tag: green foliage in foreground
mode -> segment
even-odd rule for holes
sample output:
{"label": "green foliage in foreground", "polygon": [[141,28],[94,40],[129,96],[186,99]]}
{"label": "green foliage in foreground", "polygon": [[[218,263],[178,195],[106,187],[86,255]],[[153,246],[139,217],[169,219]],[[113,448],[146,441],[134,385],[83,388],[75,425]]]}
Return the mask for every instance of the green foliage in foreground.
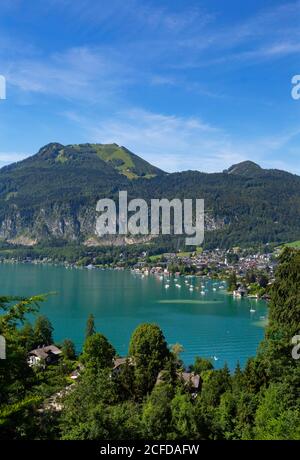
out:
{"label": "green foliage in foreground", "polygon": [[134,359],[135,387],[137,396],[142,398],[146,394],[150,392],[154,385],[159,372],[163,368],[169,353],[165,339],[159,327],[154,324],[141,324],[134,332],[131,338],[129,348],[129,355]]}
{"label": "green foliage in foreground", "polygon": [[113,363],[113,359],[116,354],[116,351],[108,341],[105,336],[99,333],[95,333],[92,335],[88,336],[85,342],[81,359],[85,366],[93,370],[100,368],[108,368],[112,367]]}
{"label": "green foliage in foreground", "polygon": [[197,357],[191,369],[200,375],[200,387],[197,396],[179,376],[183,366],[179,358],[180,346],[169,352],[162,332],[156,324],[142,324],[134,331],[129,344],[129,358],[118,371],[113,369],[114,348],[102,334],[95,332],[87,336],[82,355],[80,359],[84,366],[79,379],[66,394],[63,401],[63,409],[59,414],[49,410],[38,411],[42,403],[52,394],[70,384],[67,377],[76,364],[69,359],[72,355],[72,346],[67,340],[63,360],[57,366],[50,366],[45,370],[32,370],[26,364],[26,351],[31,340],[35,341],[35,329],[25,324],[20,330],[16,326],[16,318],[23,320],[25,313],[35,309],[35,299],[22,300],[21,307],[9,305],[7,299],[2,298],[0,305],[3,311],[1,318],[2,331],[11,340],[8,351],[10,366],[1,365],[0,392],[0,439],[30,439],[127,440],[131,439],[178,440],[283,439],[300,439],[299,417],[300,413],[300,399],[299,392],[300,370],[299,361],[291,357],[291,340],[300,330],[300,251],[288,248],[282,253],[271,295],[269,325],[256,357],[249,359],[243,371],[238,364],[232,375],[226,366],[216,371],[209,360]]}
{"label": "green foliage in foreground", "polygon": [[[45,336],[41,336],[41,331],[46,334],[52,333],[53,328],[48,319],[43,317],[38,317],[33,328],[26,320],[26,315],[37,313],[40,303],[47,297],[42,295],[29,298],[11,297],[0,297],[0,333],[6,338],[6,360],[0,360],[0,439],[44,439],[50,437],[57,436],[56,427],[52,414],[42,413],[39,410],[44,401],[54,393],[62,389],[68,382],[67,377],[72,369],[72,362],[65,358],[56,366],[50,366],[45,370],[38,368],[34,369],[28,366],[27,355],[32,348],[45,342]],[[47,420],[51,422],[48,426]]]}

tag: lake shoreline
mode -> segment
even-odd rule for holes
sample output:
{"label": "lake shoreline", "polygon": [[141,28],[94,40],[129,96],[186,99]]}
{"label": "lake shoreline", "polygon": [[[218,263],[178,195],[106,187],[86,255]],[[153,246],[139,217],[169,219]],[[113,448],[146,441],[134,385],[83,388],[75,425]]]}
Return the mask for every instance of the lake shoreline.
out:
{"label": "lake shoreline", "polygon": [[[221,367],[226,361],[233,370],[238,360],[243,365],[249,357],[254,355],[257,347],[265,332],[260,325],[260,317],[268,314],[265,301],[245,299],[235,299],[225,290],[225,283],[196,276],[192,277],[176,277],[145,276],[143,279],[129,270],[97,269],[65,269],[64,265],[17,263],[2,263],[0,266],[1,294],[28,296],[48,292],[57,292],[56,296],[50,296],[41,307],[41,314],[48,316],[55,329],[55,341],[58,343],[65,338],[73,339],[77,350],[82,349],[86,319],[91,312],[95,317],[97,329],[116,345],[117,352],[122,356],[126,355],[129,337],[138,324],[147,322],[156,323],[162,328],[169,344],[180,342],[184,348],[182,359],[186,365],[192,364],[196,356],[210,357],[217,356],[216,366]],[[250,313],[250,304],[257,311]]]}

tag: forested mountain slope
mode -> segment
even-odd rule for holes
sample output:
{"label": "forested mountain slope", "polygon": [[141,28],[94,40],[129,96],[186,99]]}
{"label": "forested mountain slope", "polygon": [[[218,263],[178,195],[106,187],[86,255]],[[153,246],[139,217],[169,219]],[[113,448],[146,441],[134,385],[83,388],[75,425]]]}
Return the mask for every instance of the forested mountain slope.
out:
{"label": "forested mountain slope", "polygon": [[300,177],[283,171],[264,169],[252,162],[248,161],[235,165],[221,173],[208,174],[196,171],[187,171],[168,174],[151,165],[125,148],[114,144],[105,145],[101,144],[62,145],[57,143],[51,143],[40,149],[38,153],[20,162],[9,165],[0,170],[0,239],[23,244],[35,244],[42,241],[62,240],[84,242],[95,235],[95,208],[97,200],[104,197],[118,198],[118,190],[127,190],[129,198],[144,198],[148,200],[152,198],[204,198],[206,214],[206,241],[221,246],[258,242],[277,242],[300,239]]}

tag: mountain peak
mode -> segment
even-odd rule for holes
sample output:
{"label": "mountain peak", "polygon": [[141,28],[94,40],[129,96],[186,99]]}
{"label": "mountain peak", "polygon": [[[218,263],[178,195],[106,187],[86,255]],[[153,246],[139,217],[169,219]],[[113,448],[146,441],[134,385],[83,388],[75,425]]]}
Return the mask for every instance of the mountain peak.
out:
{"label": "mountain peak", "polygon": [[260,174],[264,171],[259,165],[252,161],[248,160],[233,165],[229,168],[228,169],[223,171],[224,173],[229,174],[236,175],[251,176],[255,175]]}
{"label": "mountain peak", "polygon": [[75,163],[79,166],[87,165],[87,162],[102,164],[106,163],[107,167],[125,176],[129,179],[148,178],[163,174],[163,171],[139,157],[126,148],[115,143],[105,144],[90,144],[92,143],[63,145],[56,142],[52,142],[42,147],[37,154],[36,157],[40,160],[52,163],[63,164],[67,165],[72,163],[73,167]]}
{"label": "mountain peak", "polygon": [[50,155],[64,147],[63,145],[57,142],[52,142],[50,143],[49,143],[40,148],[38,152],[38,155],[42,156],[46,155]]}

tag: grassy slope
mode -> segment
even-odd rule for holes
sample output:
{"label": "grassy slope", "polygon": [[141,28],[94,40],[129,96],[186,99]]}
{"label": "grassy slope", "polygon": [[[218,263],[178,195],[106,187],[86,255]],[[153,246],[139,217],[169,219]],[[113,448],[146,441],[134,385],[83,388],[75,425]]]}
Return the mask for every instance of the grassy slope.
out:
{"label": "grassy slope", "polygon": [[[107,163],[111,163],[121,174],[123,174],[130,179],[135,179],[140,177],[139,168],[144,166],[145,170],[143,177],[148,178],[154,177],[156,174],[155,168],[150,165],[146,162],[136,156],[123,147],[121,147],[116,144],[108,144],[104,145],[98,144],[92,144],[92,146],[95,150],[100,158]],[[141,163],[140,165],[137,163]]]}
{"label": "grassy slope", "polygon": [[300,250],[300,239],[299,241],[289,242],[291,243],[286,243],[284,246],[296,248],[299,248]]}

